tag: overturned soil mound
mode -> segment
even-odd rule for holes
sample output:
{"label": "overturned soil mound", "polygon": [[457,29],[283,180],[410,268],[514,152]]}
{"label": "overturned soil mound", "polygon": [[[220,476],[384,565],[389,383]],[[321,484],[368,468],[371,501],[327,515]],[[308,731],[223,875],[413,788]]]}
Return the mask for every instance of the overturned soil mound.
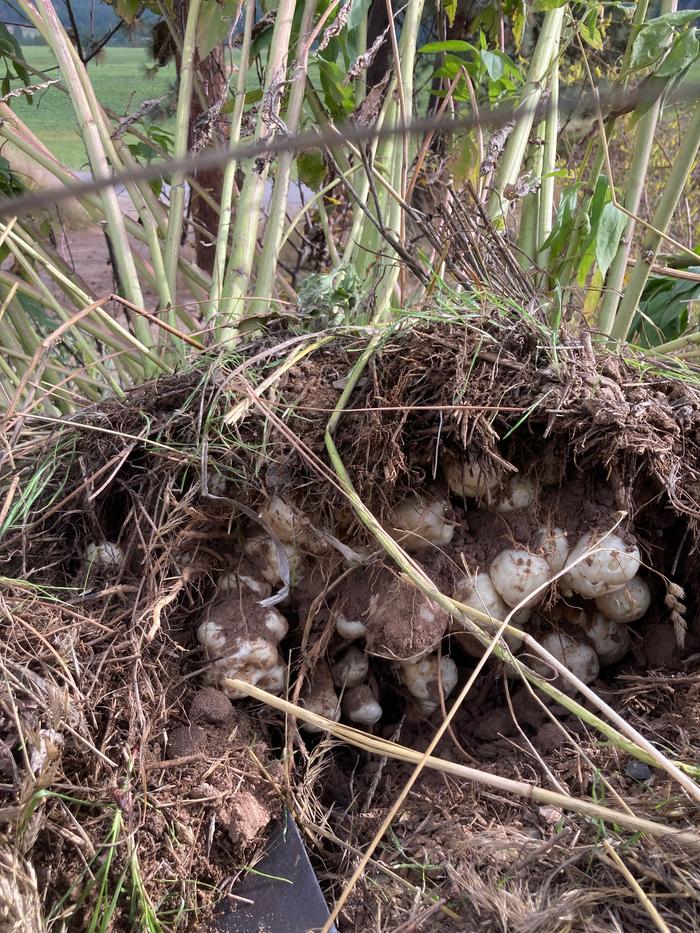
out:
{"label": "overturned soil mound", "polygon": [[[236,358],[201,358],[189,369],[88,409],[64,423],[20,415],[21,437],[3,457],[0,558],[3,608],[2,794],[8,841],[19,857],[32,863],[45,912],[78,930],[107,915],[116,928],[140,929],[149,917],[163,929],[198,927],[260,848],[269,820],[289,806],[305,832],[330,901],[337,895],[410,773],[406,764],[333,742],[317,722],[296,722],[247,699],[250,685],[290,699],[301,708],[422,751],[499,630],[492,652],[435,753],[507,776],[692,828],[696,803],[670,781],[659,761],[608,729],[602,744],[594,692],[691,776],[700,747],[694,669],[699,637],[697,590],[700,483],[700,382],[695,374],[666,372],[651,361],[597,352],[586,335],[557,342],[538,324],[444,312],[364,335],[271,335]],[[339,917],[340,929],[610,929],[623,908],[632,929],[655,929],[645,901],[621,886],[616,846],[633,838],[624,830],[426,771]],[[694,915],[691,856],[673,871],[680,844],[643,837],[625,858],[671,929],[688,929]]]}

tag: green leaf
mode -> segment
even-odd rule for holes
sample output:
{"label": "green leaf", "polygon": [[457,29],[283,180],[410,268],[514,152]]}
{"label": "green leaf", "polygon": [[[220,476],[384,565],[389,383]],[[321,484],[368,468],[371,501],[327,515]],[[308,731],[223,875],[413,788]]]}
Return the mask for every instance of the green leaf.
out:
{"label": "green leaf", "polygon": [[534,12],[546,12],[563,7],[568,0],[536,0],[532,8]]}
{"label": "green leaf", "polygon": [[134,23],[137,14],[141,6],[140,0],[116,0],[116,10],[118,15],[129,24]]}
{"label": "green leaf", "polygon": [[647,25],[654,25],[659,23],[668,25],[672,27],[680,27],[691,23],[700,17],[700,10],[696,9],[690,9],[666,14],[649,20]]}
{"label": "green leaf", "polygon": [[449,26],[453,26],[458,6],[458,0],[443,0],[443,8],[447,18]]}
{"label": "green leaf", "polygon": [[417,52],[429,54],[430,53],[470,51],[471,52],[477,52],[476,48],[471,44],[463,40],[446,40],[444,41],[428,43],[418,49]]}
{"label": "green leaf", "polygon": [[667,56],[656,73],[660,77],[670,77],[678,74],[683,71],[697,59],[700,51],[700,44],[697,37],[697,31],[693,29],[684,33],[677,38]]}
{"label": "green leaf", "polygon": [[598,267],[602,276],[605,276],[613,260],[618,248],[620,240],[626,226],[627,218],[622,212],[611,203],[605,203],[598,224],[595,243],[595,256]]}
{"label": "green leaf", "polygon": [[630,69],[639,69],[647,66],[656,61],[663,52],[673,33],[672,25],[662,22],[647,24],[641,29],[634,41],[630,63]]}
{"label": "green leaf", "polygon": [[322,186],[326,171],[326,167],[323,155],[320,150],[310,150],[310,151],[302,153],[297,157],[297,169],[299,180],[310,189],[318,191]]}
{"label": "green leaf", "polygon": [[580,23],[580,33],[583,40],[591,47],[599,50],[603,48],[603,38],[598,27],[598,9],[595,5]]}
{"label": "green leaf", "polygon": [[480,50],[480,57],[485,67],[490,78],[494,81],[499,80],[503,75],[505,71],[505,63],[498,54],[487,50]]}
{"label": "green leaf", "polygon": [[45,332],[49,332],[55,329],[56,323],[54,319],[49,315],[43,306],[32,297],[17,290],[16,299],[24,311],[37,326]]}
{"label": "green leaf", "polygon": [[561,252],[572,230],[574,216],[578,201],[578,185],[574,185],[564,191],[560,199],[557,213],[550,234],[540,248],[549,250],[555,255]]}
{"label": "green leaf", "polygon": [[223,0],[219,2],[215,0],[203,0],[196,32],[196,47],[200,59],[204,59],[221,43],[226,39],[232,27],[237,13],[238,5],[236,0]]}
{"label": "green leaf", "polygon": [[349,30],[353,30],[359,27],[364,17],[367,13],[371,4],[371,0],[353,0],[347,20],[346,27]]}

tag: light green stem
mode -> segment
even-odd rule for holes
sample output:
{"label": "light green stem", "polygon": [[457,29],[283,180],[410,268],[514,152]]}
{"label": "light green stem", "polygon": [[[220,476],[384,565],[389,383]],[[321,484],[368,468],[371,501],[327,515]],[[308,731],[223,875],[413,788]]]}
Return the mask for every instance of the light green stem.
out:
{"label": "light green stem", "polygon": [[[697,105],[693,116],[685,130],[683,138],[666,184],[651,221],[651,226],[661,233],[665,233],[671,220],[694,165],[700,145],[700,105]],[[612,338],[619,341],[626,340],[640,300],[658,253],[662,239],[661,235],[650,230],[645,238],[640,255],[635,265],[611,330]]]}
{"label": "light green stem", "polygon": [[[226,271],[221,308],[221,319],[223,323],[220,332],[220,337],[225,340],[233,339],[238,333],[238,326],[245,310],[245,298],[249,290],[257,237],[269,165],[267,161],[262,165],[256,165],[254,160],[246,160],[245,180],[239,201],[233,235],[232,249]],[[259,141],[269,138],[270,129],[265,120],[277,116],[279,108],[277,87],[279,82],[285,79],[290,38],[296,4],[295,0],[280,0],[277,10],[263,92],[263,102],[258,115],[255,137]]]}
{"label": "light green stem", "polygon": [[[539,201],[538,230],[538,247],[545,242],[552,228],[554,209],[555,177],[559,124],[559,68],[552,68],[550,82],[550,95],[545,123],[542,169],[542,178]],[[538,249],[537,263],[544,270],[548,270],[549,250]],[[544,271],[541,285],[545,290],[549,287],[548,275]],[[557,44],[554,54],[557,58],[559,49]]]}
{"label": "light green stem", "polygon": [[[233,191],[238,160],[232,159],[226,165],[224,173],[212,281],[210,292],[210,302],[205,308],[205,316],[209,321],[217,313],[223,290],[226,261],[229,249],[230,231],[233,215]],[[234,110],[232,116],[229,139],[229,148],[235,148],[240,139],[240,132],[246,93],[246,82],[255,13],[255,0],[247,0],[245,18],[243,39],[240,53]]]}
{"label": "light green stem", "polygon": [[[189,128],[194,74],[194,61],[196,49],[196,29],[203,0],[190,0],[188,10],[182,50],[179,88],[173,149],[173,156],[176,160],[185,158],[188,151]],[[173,173],[171,184],[168,224],[164,255],[165,274],[171,296],[176,297],[178,257],[181,247],[181,241],[184,219],[185,195],[185,172]]]}
{"label": "light green stem", "polygon": [[[257,300],[253,305],[252,314],[262,316],[269,314],[269,300],[272,296],[281,242],[285,223],[290,181],[295,155],[284,151],[279,158],[265,229],[264,243],[259,263],[255,294]],[[308,68],[309,37],[318,0],[306,0],[300,25],[292,83],[288,107],[285,116],[285,123],[289,132],[293,134],[297,132],[302,112]]]}
{"label": "light green stem", "polygon": [[546,13],[531,62],[526,83],[520,98],[520,107],[524,110],[516,120],[516,124],[510,135],[499,164],[488,206],[489,216],[493,219],[505,217],[509,201],[505,195],[505,189],[516,182],[520,173],[535,115],[535,110],[541,98],[545,76],[556,59],[563,21],[565,7],[560,7]]}

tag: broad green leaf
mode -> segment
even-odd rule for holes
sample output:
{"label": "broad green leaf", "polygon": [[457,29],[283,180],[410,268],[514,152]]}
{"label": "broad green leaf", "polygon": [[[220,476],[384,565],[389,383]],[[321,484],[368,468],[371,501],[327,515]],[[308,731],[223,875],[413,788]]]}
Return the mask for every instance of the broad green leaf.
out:
{"label": "broad green leaf", "polygon": [[574,216],[578,201],[578,185],[574,185],[564,191],[560,199],[556,216],[550,234],[540,248],[549,250],[555,255],[561,252],[572,230]]}
{"label": "broad green leaf", "polygon": [[352,6],[351,6],[346,25],[346,28],[350,31],[358,28],[369,9],[372,0],[353,0]]}
{"label": "broad green leaf", "polygon": [[427,43],[417,50],[420,53],[432,53],[468,51],[474,52],[477,51],[473,45],[463,40],[447,40],[443,41]]}
{"label": "broad green leaf", "polygon": [[660,77],[672,77],[683,71],[697,59],[700,51],[700,44],[697,37],[697,30],[691,29],[678,37],[667,56],[656,73]]}
{"label": "broad green leaf", "polygon": [[136,18],[138,12],[141,6],[140,0],[116,0],[116,10],[118,15],[129,24],[133,24]]}
{"label": "broad green leaf", "polygon": [[480,57],[487,71],[490,78],[495,81],[499,80],[503,75],[505,71],[505,64],[499,55],[493,52],[486,50],[480,50]]}
{"label": "broad green leaf", "polygon": [[700,17],[700,9],[690,9],[666,14],[649,20],[647,25],[654,25],[659,23],[675,27],[680,27],[691,23]]}
{"label": "broad green leaf", "polygon": [[584,41],[591,47],[599,50],[603,48],[603,38],[598,27],[598,11],[597,7],[593,7],[589,13],[580,21],[580,34]]}
{"label": "broad green leaf", "polygon": [[630,69],[639,69],[649,65],[658,59],[664,50],[673,33],[672,25],[662,22],[647,24],[641,29],[634,42],[630,63]]}
{"label": "broad green leaf", "polygon": [[299,179],[302,183],[312,190],[317,191],[321,188],[326,172],[326,167],[322,152],[319,150],[310,150],[310,151],[302,153],[297,157],[297,171]]}
{"label": "broad green leaf", "polygon": [[622,212],[611,203],[605,203],[598,225],[595,243],[595,258],[601,275],[605,276],[613,260],[618,248],[620,240],[626,226],[627,218]]}
{"label": "broad green leaf", "polygon": [[443,8],[449,24],[449,26],[453,26],[458,6],[458,0],[443,0]]}
{"label": "broad green leaf", "polygon": [[196,38],[197,52],[201,60],[205,58],[221,43],[225,40],[231,30],[238,7],[236,0],[223,0],[219,2],[215,0],[204,0],[197,25]]}
{"label": "broad green leaf", "polygon": [[535,0],[533,7],[533,12],[547,12],[564,6],[567,0]]}

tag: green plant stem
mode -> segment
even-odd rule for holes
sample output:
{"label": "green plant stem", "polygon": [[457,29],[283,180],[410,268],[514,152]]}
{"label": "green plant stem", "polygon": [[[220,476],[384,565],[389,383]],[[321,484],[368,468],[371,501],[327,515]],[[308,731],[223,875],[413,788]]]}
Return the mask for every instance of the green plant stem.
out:
{"label": "green plant stem", "polygon": [[[295,156],[289,152],[283,152],[279,157],[265,229],[264,243],[259,262],[255,294],[256,300],[252,307],[252,314],[263,318],[269,314],[269,298],[273,296],[274,281],[286,216],[290,180]],[[304,102],[306,79],[308,72],[309,38],[318,0],[306,0],[303,10],[296,53],[296,61],[293,67],[293,79],[285,121],[288,131],[293,134],[298,131]]]}
{"label": "green plant stem", "polygon": [[[189,0],[185,31],[182,48],[180,78],[173,149],[173,158],[182,159],[187,155],[196,47],[196,29],[203,0]],[[185,193],[185,172],[173,173],[171,182],[169,215],[164,255],[165,274],[170,294],[175,298],[177,286],[177,270],[184,219]]]}
{"label": "green plant stem", "polygon": [[[518,238],[519,253],[517,259],[520,266],[529,271],[536,260],[538,242],[540,207],[540,190],[535,190],[525,196],[522,201]],[[541,179],[543,170],[543,147],[541,141],[544,130],[544,124],[540,124],[536,134],[538,138],[531,143],[525,169],[531,179]]]}
{"label": "green plant stem", "polygon": [[[245,311],[245,298],[249,290],[259,224],[261,219],[265,185],[269,170],[269,162],[265,162],[263,166],[256,166],[254,160],[247,160],[244,185],[238,203],[233,236],[233,244],[226,271],[221,308],[222,325],[219,334],[222,339],[228,340],[237,337],[240,321]],[[269,138],[270,132],[269,121],[278,114],[279,108],[277,84],[285,79],[293,18],[296,4],[295,0],[280,0],[277,10],[265,80],[262,103],[257,120],[255,138],[260,141]]]}
{"label": "green plant stem", "polygon": [[634,267],[617,314],[610,332],[612,339],[619,341],[626,341],[641,297],[656,259],[662,240],[660,233],[666,232],[694,165],[700,145],[700,105],[697,105],[695,111],[685,132],[663,192],[656,207],[651,224],[658,232],[648,231],[643,244],[640,255]]}
{"label": "green plant stem", "polygon": [[[25,0],[18,0],[24,12],[37,27],[51,48],[61,69],[61,73],[69,91],[93,174],[98,179],[109,178],[111,174],[100,139],[98,129],[84,93],[78,72],[70,50],[70,43],[54,9],[49,0],[35,0],[41,16],[37,16],[34,8]],[[112,187],[102,191],[101,197],[109,235],[116,263],[119,282],[127,299],[138,306],[142,305],[142,295],[116,192]]]}
{"label": "green plant stem", "polygon": [[520,173],[535,115],[534,111],[541,98],[545,76],[556,60],[564,16],[565,7],[559,7],[546,13],[530,65],[527,80],[520,97],[520,105],[524,111],[517,117],[515,126],[508,139],[495,176],[493,190],[488,202],[488,213],[493,220],[505,217],[508,205],[508,200],[505,194],[506,188],[516,182]]}
{"label": "green plant stem", "polygon": [[[217,313],[223,290],[226,262],[229,249],[231,227],[233,215],[233,194],[238,160],[231,159],[226,165],[223,178],[220,211],[210,296],[210,301],[204,308],[205,317],[209,320]],[[244,31],[239,61],[235,101],[231,122],[229,141],[229,147],[233,148],[239,143],[242,118],[245,103],[247,74],[255,13],[255,0],[246,0]]]}
{"label": "green plant stem", "polygon": [[[357,55],[361,56],[367,51],[367,13],[365,12],[361,19],[357,29]],[[367,83],[366,70],[363,70],[355,82],[355,106],[359,106],[365,98]]]}
{"label": "green plant stem", "polygon": [[[554,209],[555,177],[559,126],[559,68],[553,68],[550,79],[550,96],[548,104],[544,130],[544,144],[542,164],[542,179],[539,197],[538,230],[538,247],[545,242],[552,228]],[[541,269],[548,270],[549,250],[538,249],[537,262]],[[541,285],[545,290],[550,287],[549,277],[545,271],[542,275]],[[558,57],[559,46],[558,42],[553,56]]]}
{"label": "green plant stem", "polygon": [[[638,132],[627,177],[623,201],[623,206],[632,214],[638,214],[644,188],[644,184],[653,147],[659,118],[662,111],[662,97],[660,94],[648,107],[639,121]],[[636,224],[635,217],[628,216],[625,228],[612,263],[606,277],[602,301],[598,318],[598,329],[604,336],[610,336],[621,297],[623,283],[627,272],[628,260],[632,245]],[[675,11],[677,0],[662,0],[660,15]],[[611,188],[614,180],[609,179]]]}

